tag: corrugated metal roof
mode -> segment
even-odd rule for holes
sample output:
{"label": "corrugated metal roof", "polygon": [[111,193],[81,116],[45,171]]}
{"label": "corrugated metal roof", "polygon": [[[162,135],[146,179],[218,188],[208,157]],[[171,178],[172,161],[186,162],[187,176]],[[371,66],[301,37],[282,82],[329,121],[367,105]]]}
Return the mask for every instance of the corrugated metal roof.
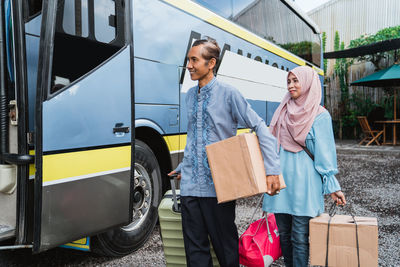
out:
{"label": "corrugated metal roof", "polygon": [[333,0],[329,1],[313,9],[306,13],[310,16],[310,14],[311,14],[318,11],[318,10],[323,9],[337,1],[342,1],[340,0]]}
{"label": "corrugated metal roof", "polygon": [[[385,28],[400,25],[400,0],[331,0],[323,5],[307,13],[310,17],[320,28],[321,32],[326,32],[327,39],[325,51],[334,51],[334,44],[335,32],[338,31],[340,38],[340,42],[344,42],[347,48],[351,40],[358,38],[362,35],[371,35]],[[327,76],[332,73],[333,64],[328,64]]]}
{"label": "corrugated metal roof", "polygon": [[347,46],[351,40],[359,37],[364,34],[373,34],[382,29],[388,27],[400,25],[400,0],[395,0],[333,0],[309,12],[308,14],[311,18],[320,28],[322,32],[327,32],[327,44],[326,51],[333,51],[335,31],[339,31],[340,41],[344,41],[345,45]]}

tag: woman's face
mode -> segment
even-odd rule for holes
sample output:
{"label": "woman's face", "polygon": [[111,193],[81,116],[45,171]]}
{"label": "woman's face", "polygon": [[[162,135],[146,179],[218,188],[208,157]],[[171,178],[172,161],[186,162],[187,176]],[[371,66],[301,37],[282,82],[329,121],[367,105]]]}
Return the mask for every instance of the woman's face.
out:
{"label": "woman's face", "polygon": [[292,99],[297,99],[301,94],[301,87],[300,83],[297,78],[293,73],[290,73],[288,77],[287,84],[289,93],[290,93]]}

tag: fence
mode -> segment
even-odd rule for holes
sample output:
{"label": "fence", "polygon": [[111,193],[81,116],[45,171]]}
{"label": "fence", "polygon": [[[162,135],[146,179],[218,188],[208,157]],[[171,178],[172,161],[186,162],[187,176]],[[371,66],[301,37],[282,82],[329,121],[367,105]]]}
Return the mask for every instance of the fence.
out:
{"label": "fence", "polygon": [[[376,88],[361,86],[350,86],[351,83],[373,73],[373,68],[365,64],[357,64],[351,66],[347,74],[347,82],[349,90],[349,98],[355,93],[358,97],[359,101],[363,101],[364,103],[368,103],[381,105],[388,95],[384,88]],[[334,123],[335,133],[340,139],[343,136],[342,131],[341,119],[343,118],[343,109],[341,106],[341,92],[340,88],[339,77],[335,75],[325,78],[325,106],[330,113]],[[351,102],[349,106],[352,110],[356,109],[357,103]],[[353,137],[357,137],[357,129],[355,128],[351,131],[353,132]],[[356,114],[359,115],[363,115],[367,116],[369,114]]]}

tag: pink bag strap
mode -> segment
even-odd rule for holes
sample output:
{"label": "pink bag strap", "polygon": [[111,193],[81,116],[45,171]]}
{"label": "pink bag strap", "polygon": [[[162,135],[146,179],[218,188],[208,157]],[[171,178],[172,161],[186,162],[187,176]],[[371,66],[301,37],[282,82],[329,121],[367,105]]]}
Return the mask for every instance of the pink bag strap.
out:
{"label": "pink bag strap", "polygon": [[[273,240],[271,232],[269,228],[269,225],[267,215],[264,214],[262,218],[260,219],[264,219],[266,223],[268,235],[269,242],[272,243],[273,243]],[[262,225],[263,221],[260,221],[255,232],[253,233],[255,234],[243,234],[243,236],[252,236],[252,237],[256,236]]]}
{"label": "pink bag strap", "polygon": [[[258,202],[251,217],[250,222],[246,228],[247,229],[253,221],[255,215],[261,205],[261,204],[263,200],[264,194],[262,194],[258,201]],[[265,219],[267,227],[268,234],[268,238],[271,243],[273,242],[273,239],[269,228],[268,219],[268,213],[264,211],[263,212],[262,218]],[[262,223],[260,223],[257,228],[256,233],[257,233],[260,228]]]}
{"label": "pink bag strap", "polygon": [[[262,194],[260,198],[261,199],[259,199],[254,211],[250,220],[250,222],[247,227],[248,229],[248,227],[253,221],[255,215],[258,209],[261,205],[263,198],[264,195]],[[263,214],[264,216],[264,213]]]}

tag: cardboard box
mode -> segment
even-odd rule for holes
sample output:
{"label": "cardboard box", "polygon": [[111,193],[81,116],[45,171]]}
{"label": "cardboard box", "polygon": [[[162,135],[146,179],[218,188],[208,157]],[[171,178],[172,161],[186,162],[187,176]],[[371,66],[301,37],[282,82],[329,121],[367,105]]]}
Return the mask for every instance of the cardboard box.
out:
{"label": "cardboard box", "polygon": [[[343,267],[358,266],[356,239],[356,226],[351,216],[343,215],[336,215],[332,217],[330,224],[329,239],[328,266],[338,266]],[[370,217],[360,217],[356,216],[355,219],[357,223],[358,235],[360,266],[367,267],[378,266],[378,232],[377,219]],[[310,220],[310,261],[311,265],[320,265],[325,266],[327,239],[327,234],[329,214],[323,214]]]}
{"label": "cardboard box", "polygon": [[[217,195],[218,203],[226,202],[240,198],[256,195],[267,191],[266,176],[263,159],[259,145],[257,136],[249,133],[244,133],[215,143],[210,145],[206,146],[207,155]],[[280,175],[281,190],[286,187],[282,175]]]}

